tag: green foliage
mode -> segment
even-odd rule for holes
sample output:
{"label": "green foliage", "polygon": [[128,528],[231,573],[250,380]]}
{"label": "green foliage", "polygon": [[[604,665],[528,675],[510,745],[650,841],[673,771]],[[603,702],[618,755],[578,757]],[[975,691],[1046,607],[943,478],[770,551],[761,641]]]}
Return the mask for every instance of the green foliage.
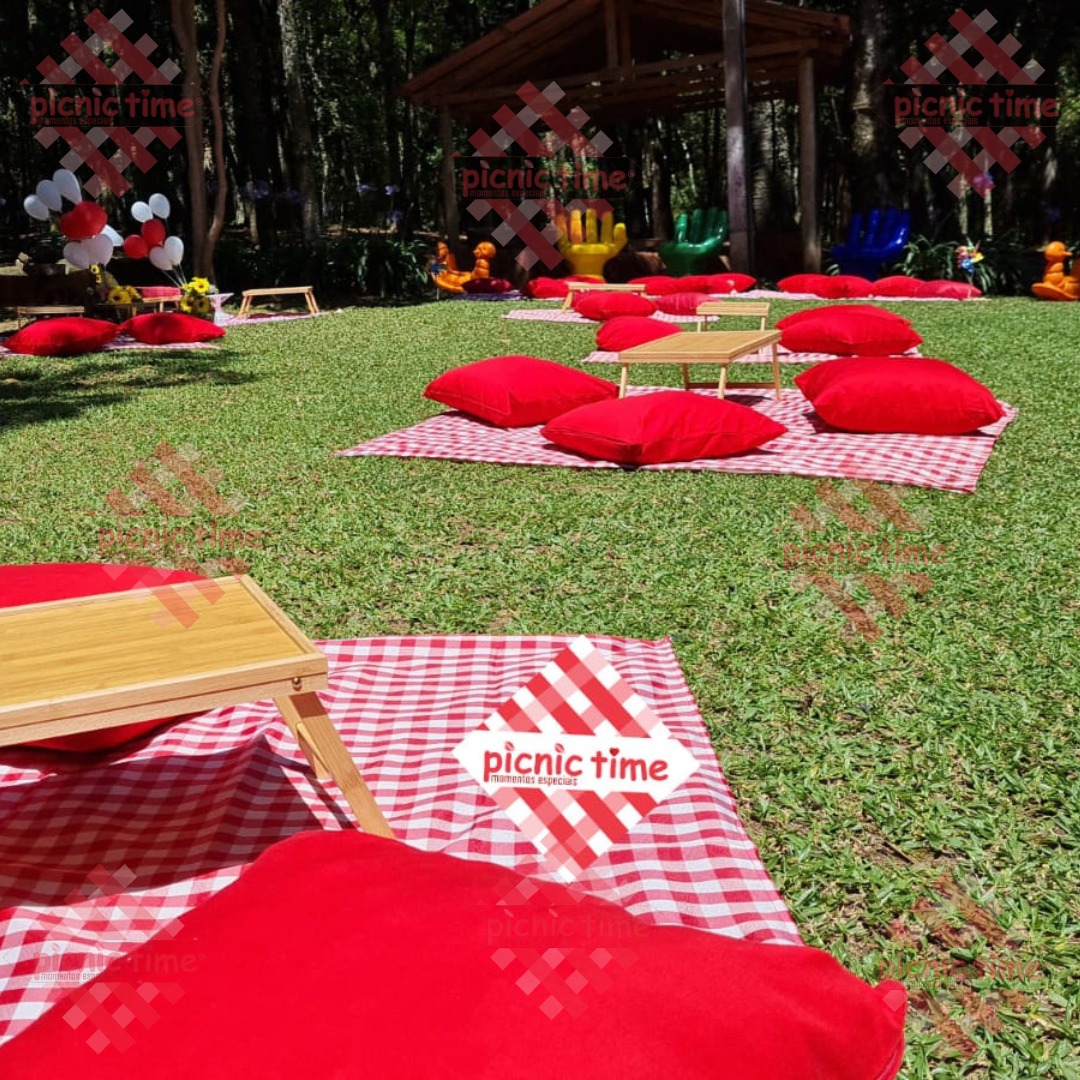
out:
{"label": "green foliage", "polygon": [[426,270],[426,254],[430,245],[423,241],[407,240],[392,236],[368,236],[357,241],[356,279],[363,294],[388,299],[405,299],[421,297],[429,290],[429,281]]}
{"label": "green foliage", "polygon": [[[1038,280],[1040,272],[1030,249],[1022,243],[1016,230],[997,237],[985,238],[979,242],[979,250],[985,258],[975,264],[970,280],[986,295],[1011,296],[1026,295],[1032,282]],[[920,278],[968,281],[970,276],[958,266],[957,250],[961,243],[969,248],[975,246],[972,241],[942,241],[920,234],[911,238],[901,258],[894,268],[894,272]]]}

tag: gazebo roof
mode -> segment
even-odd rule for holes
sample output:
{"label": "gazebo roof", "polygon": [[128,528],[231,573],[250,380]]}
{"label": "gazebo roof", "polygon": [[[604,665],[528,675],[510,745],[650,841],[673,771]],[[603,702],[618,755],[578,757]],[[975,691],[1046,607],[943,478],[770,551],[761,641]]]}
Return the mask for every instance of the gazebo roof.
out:
{"label": "gazebo roof", "polygon": [[[527,80],[541,87],[554,79],[573,103],[586,109],[594,119],[687,112],[713,106],[724,97],[722,7],[718,0],[544,0],[540,4],[422,72],[403,87],[403,94],[414,104],[448,108],[458,118],[486,117],[516,98],[517,89]],[[849,20],[844,16],[793,7],[766,0],[745,0],[746,78],[756,96],[787,96],[794,92],[801,56],[814,56],[816,77],[825,81],[841,74],[843,57],[850,43]]]}

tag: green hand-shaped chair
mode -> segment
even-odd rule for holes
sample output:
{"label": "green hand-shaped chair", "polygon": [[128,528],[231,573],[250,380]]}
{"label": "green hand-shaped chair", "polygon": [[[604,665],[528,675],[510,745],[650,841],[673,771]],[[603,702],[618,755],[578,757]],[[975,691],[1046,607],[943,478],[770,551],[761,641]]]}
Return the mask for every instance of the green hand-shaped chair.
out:
{"label": "green hand-shaped chair", "polygon": [[614,224],[614,214],[610,211],[603,216],[599,229],[595,210],[589,209],[584,216],[584,228],[580,209],[572,211],[569,220],[561,213],[556,219],[556,224],[562,234],[555,247],[570,265],[574,275],[594,277],[600,281],[604,280],[604,265],[624,248],[627,242],[626,228],[624,224]]}
{"label": "green hand-shaped chair", "polygon": [[661,245],[659,251],[668,271],[677,277],[698,272],[707,258],[719,252],[728,235],[728,212],[712,206],[706,213],[700,209],[694,210],[691,218],[684,212],[677,217],[674,239]]}

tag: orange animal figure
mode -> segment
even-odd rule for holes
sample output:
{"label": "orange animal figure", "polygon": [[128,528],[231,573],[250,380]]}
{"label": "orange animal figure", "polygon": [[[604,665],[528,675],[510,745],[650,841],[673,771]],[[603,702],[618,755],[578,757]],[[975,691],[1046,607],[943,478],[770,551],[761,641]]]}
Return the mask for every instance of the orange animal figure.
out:
{"label": "orange animal figure", "polygon": [[1075,267],[1070,275],[1065,274],[1065,259],[1072,257],[1072,253],[1068,251],[1063,243],[1056,241],[1048,245],[1044,253],[1046,268],[1042,282],[1032,285],[1032,292],[1036,297],[1044,300],[1074,302],[1080,300],[1080,267]]}
{"label": "orange animal figure", "polygon": [[479,242],[473,252],[476,261],[472,275],[472,279],[490,278],[490,260],[496,256],[496,247],[491,242]]}
{"label": "orange animal figure", "polygon": [[432,278],[437,287],[446,291],[456,293],[464,293],[464,284],[472,278],[472,272],[460,270],[457,266],[456,259],[445,242],[438,242],[435,262],[436,266],[442,267],[439,273],[432,272]]}

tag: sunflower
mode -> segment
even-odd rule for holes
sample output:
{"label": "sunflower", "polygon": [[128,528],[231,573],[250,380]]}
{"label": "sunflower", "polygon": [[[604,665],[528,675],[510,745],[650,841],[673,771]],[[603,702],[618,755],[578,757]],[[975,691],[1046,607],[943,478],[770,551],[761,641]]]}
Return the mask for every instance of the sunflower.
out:
{"label": "sunflower", "polygon": [[210,290],[210,284],[207,278],[195,277],[189,282],[187,287],[190,291],[199,296],[205,296],[209,294]]}
{"label": "sunflower", "polygon": [[127,303],[127,287],[115,286],[110,288],[107,297],[107,303],[114,305],[119,305]]}

